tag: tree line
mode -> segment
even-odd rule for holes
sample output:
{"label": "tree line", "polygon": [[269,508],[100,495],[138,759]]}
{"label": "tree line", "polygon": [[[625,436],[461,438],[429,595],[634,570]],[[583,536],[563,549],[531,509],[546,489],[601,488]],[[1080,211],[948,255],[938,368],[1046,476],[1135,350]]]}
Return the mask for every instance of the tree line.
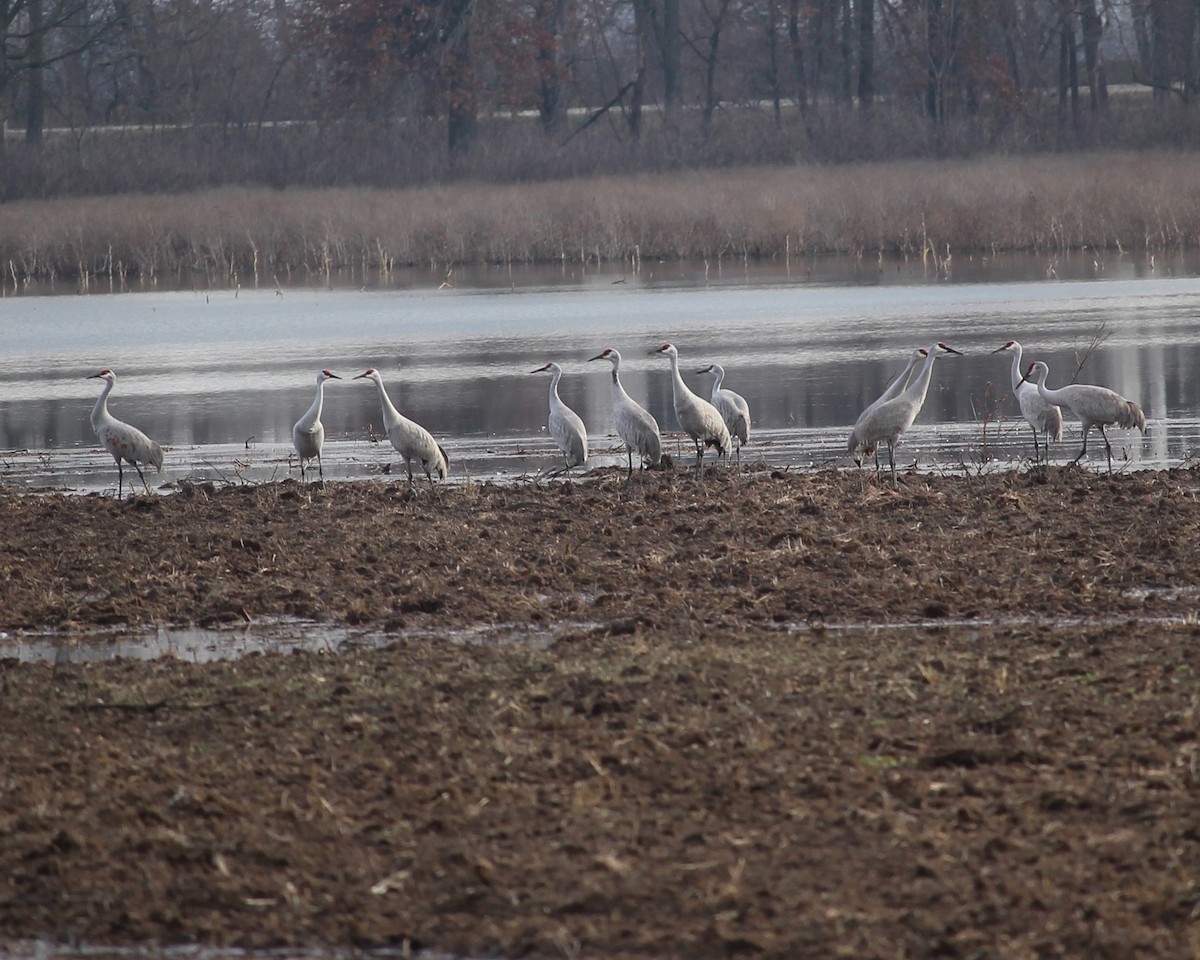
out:
{"label": "tree line", "polygon": [[[391,185],[460,175],[508,178],[755,161],[835,160],[1149,141],[1193,142],[1192,104],[1200,84],[1200,0],[0,0],[0,121],[4,123],[3,196],[104,189],[102,176],[86,169],[106,156],[110,189],[120,189],[133,156],[132,186],[170,188],[240,180],[322,183],[361,181]],[[144,166],[145,141],[108,147],[96,128],[150,129],[175,165]]]}

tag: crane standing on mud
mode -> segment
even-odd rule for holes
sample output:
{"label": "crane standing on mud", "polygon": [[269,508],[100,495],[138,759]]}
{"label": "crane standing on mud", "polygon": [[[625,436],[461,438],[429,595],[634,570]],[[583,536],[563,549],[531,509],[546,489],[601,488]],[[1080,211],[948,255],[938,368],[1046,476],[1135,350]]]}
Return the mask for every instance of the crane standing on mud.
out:
{"label": "crane standing on mud", "polygon": [[588,439],[586,429],[581,419],[571,408],[561,401],[558,391],[558,385],[562,375],[562,369],[558,364],[551,362],[530,372],[535,373],[548,372],[552,374],[549,391],[548,430],[565,458],[566,464],[564,468],[550,473],[551,478],[567,472],[573,467],[585,464],[588,458]]}
{"label": "crane standing on mud", "polygon": [[112,370],[106,369],[86,379],[103,379],[105,384],[90,416],[92,428],[100,442],[116,461],[119,475],[118,499],[123,498],[123,462],[129,462],[134,465],[148,495],[149,491],[140,463],[152,464],[161,475],[163,464],[163,453],[160,445],[133,426],[117,419],[110,414],[107,407],[107,399],[116,381],[116,375]]}
{"label": "crane standing on mud", "polygon": [[619,374],[621,355],[617,350],[609,348],[588,361],[605,359],[611,363],[611,389],[615,426],[618,435],[627,447],[629,459],[628,479],[632,478],[632,457],[634,450],[638,452],[640,464],[643,468],[646,460],[654,467],[660,463],[662,456],[659,426],[653,416],[628,395],[620,383]]}
{"label": "crane standing on mud", "polygon": [[323,481],[323,468],[321,457],[324,435],[324,429],[320,419],[323,406],[323,391],[325,382],[329,379],[342,379],[328,370],[322,370],[316,377],[316,395],[311,407],[294,425],[292,433],[293,444],[298,455],[302,482],[306,475],[305,463],[314,458],[318,461],[319,478]]}
{"label": "crane standing on mud", "polygon": [[872,448],[882,441],[888,445],[893,487],[898,485],[895,465],[894,452],[901,435],[909,429],[923,406],[931,378],[933,364],[939,352],[943,352],[962,356],[960,352],[939,341],[930,345],[921,370],[913,381],[896,397],[869,410],[859,433],[864,448]]}
{"label": "crane standing on mud", "polygon": [[1024,418],[1032,428],[1035,446],[1035,465],[1040,459],[1038,436],[1041,431],[1045,436],[1045,456],[1048,463],[1051,441],[1060,442],[1062,438],[1063,424],[1061,409],[1043,398],[1035,386],[1022,377],[1022,346],[1018,341],[1010,340],[993,352],[1012,351],[1014,355],[1011,370],[1012,390]]}
{"label": "crane standing on mud", "polygon": [[380,374],[376,369],[369,369],[352,379],[367,379],[373,381],[378,389],[385,431],[393,447],[405,460],[409,489],[414,490],[412,463],[414,458],[420,461],[431,487],[434,487],[432,473],[437,472],[439,479],[446,479],[449,467],[449,458],[445,451],[436,441],[426,428],[400,414],[389,398]]}
{"label": "crane standing on mud", "polygon": [[710,401],[722,416],[732,438],[736,443],[737,461],[740,465],[740,447],[749,442],[751,423],[750,409],[746,399],[734,391],[723,388],[725,373],[723,366],[714,362],[707,367],[697,371],[697,374],[712,374],[715,378]]}
{"label": "crane standing on mud", "polygon": [[691,437],[697,451],[697,468],[702,467],[705,448],[714,445],[718,457],[728,458],[732,445],[730,432],[720,412],[708,401],[702,399],[687,387],[679,372],[677,348],[669,343],[665,343],[651,354],[667,354],[671,364],[673,405],[680,427]]}
{"label": "crane standing on mud", "polygon": [[[863,446],[862,430],[871,412],[877,407],[897,397],[906,386],[913,369],[928,353],[927,348],[920,348],[914,351],[905,369],[893,379],[882,394],[862,411],[853,427],[848,441],[847,452],[861,468],[864,456],[876,457],[876,474],[878,475],[880,467],[874,442],[869,446]],[[862,456],[858,455],[859,446],[863,447]]]}
{"label": "crane standing on mud", "polygon": [[1123,428],[1136,428],[1144,434],[1146,430],[1146,422],[1143,410],[1135,403],[1105,387],[1083,384],[1070,384],[1056,389],[1047,387],[1048,367],[1044,362],[1036,361],[1030,364],[1023,378],[1023,382],[1029,382],[1031,377],[1035,377],[1039,394],[1046,402],[1067,408],[1081,421],[1083,428],[1083,448],[1073,462],[1078,463],[1086,453],[1088,434],[1093,426],[1098,427],[1105,442],[1109,473],[1112,472],[1112,450],[1104,427],[1114,424]]}

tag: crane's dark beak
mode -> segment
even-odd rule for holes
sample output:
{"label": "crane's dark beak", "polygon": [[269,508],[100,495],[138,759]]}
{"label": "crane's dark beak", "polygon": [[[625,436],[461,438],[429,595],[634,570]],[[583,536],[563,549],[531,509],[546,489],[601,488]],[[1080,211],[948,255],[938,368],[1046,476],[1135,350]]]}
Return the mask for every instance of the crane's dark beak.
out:
{"label": "crane's dark beak", "polygon": [[1029,382],[1030,373],[1032,372],[1032,364],[1029,369],[1026,370],[1021,379],[1020,383],[1025,383]]}
{"label": "crane's dark beak", "polygon": [[965,356],[962,352],[950,347],[944,343],[939,343],[939,347],[945,352],[956,355],[961,356]]}
{"label": "crane's dark beak", "polygon": [[535,369],[529,372],[534,373],[544,372],[550,369],[550,364],[546,364],[546,365]]}
{"label": "crane's dark beak", "polygon": [[588,362],[592,362],[593,361],[602,359],[606,359],[603,353],[594,357],[590,358]]}
{"label": "crane's dark beak", "polygon": [[1007,344],[1000,347],[995,350],[991,351],[992,354],[1005,351],[1009,348]]}

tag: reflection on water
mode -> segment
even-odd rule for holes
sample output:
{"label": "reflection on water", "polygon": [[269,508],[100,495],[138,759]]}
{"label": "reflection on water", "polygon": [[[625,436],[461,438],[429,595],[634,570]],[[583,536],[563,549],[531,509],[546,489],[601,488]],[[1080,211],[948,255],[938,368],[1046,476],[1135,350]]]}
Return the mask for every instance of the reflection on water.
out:
{"label": "reflection on water", "polygon": [[[712,381],[691,372],[715,360],[726,366],[728,387],[747,396],[756,431],[745,453],[781,466],[843,464],[848,427],[916,347],[942,338],[969,356],[938,360],[924,412],[902,448],[903,461],[938,468],[980,468],[989,457],[1008,464],[1029,452],[1029,433],[1009,395],[1009,356],[989,353],[1010,337],[1051,366],[1050,385],[1066,383],[1096,333],[1103,337],[1079,379],[1112,387],[1142,404],[1151,423],[1147,435],[1112,430],[1116,457],[1140,465],[1179,462],[1192,455],[1200,438],[1200,329],[1195,323],[1200,290],[1193,263],[1151,264],[1147,258],[1059,261],[1007,259],[957,263],[951,280],[925,272],[919,263],[879,266],[850,260],[811,265],[654,265],[637,274],[487,269],[458,275],[455,289],[408,283],[384,288],[154,292],[123,295],[8,297],[3,303],[7,361],[0,385],[0,452],[0,481],[85,489],[112,486],[115,470],[94,439],[87,416],[99,390],[86,376],[108,366],[119,374],[109,408],[168,447],[166,479],[265,480],[291,475],[290,427],[312,401],[315,371],[326,366],[347,379],[369,367],[380,368],[395,404],[443,440],[457,477],[529,476],[558,462],[545,428],[547,380],[527,372],[551,359],[565,366],[560,392],[589,425],[596,464],[616,463],[607,372],[585,362],[607,345],[622,349],[622,381],[669,432],[675,429],[668,361],[646,354],[667,339],[677,344],[686,381],[703,394]],[[347,380],[326,386],[326,476],[372,477],[396,457],[380,437],[379,401],[369,382]],[[1075,456],[1079,425],[1069,421],[1059,459]]]}

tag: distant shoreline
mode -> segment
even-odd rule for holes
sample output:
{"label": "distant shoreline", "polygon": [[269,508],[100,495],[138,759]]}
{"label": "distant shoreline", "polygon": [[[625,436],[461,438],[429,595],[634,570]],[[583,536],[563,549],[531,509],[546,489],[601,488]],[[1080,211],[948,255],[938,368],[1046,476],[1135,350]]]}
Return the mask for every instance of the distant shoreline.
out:
{"label": "distant shoreline", "polygon": [[636,269],[649,260],[763,261],[841,254],[865,258],[913,256],[939,271],[958,255],[1021,252],[1048,254],[1092,249],[1119,254],[1178,251],[1200,247],[1200,191],[1194,152],[1146,151],[814,166],[767,167],[581,179],[522,185],[465,184],[392,190],[225,188],[193,193],[21,201],[0,205],[0,263],[6,288],[37,281],[149,281],[192,274],[212,284],[286,281],[296,274],[379,273],[420,265],[436,272],[465,264],[627,264]]}

